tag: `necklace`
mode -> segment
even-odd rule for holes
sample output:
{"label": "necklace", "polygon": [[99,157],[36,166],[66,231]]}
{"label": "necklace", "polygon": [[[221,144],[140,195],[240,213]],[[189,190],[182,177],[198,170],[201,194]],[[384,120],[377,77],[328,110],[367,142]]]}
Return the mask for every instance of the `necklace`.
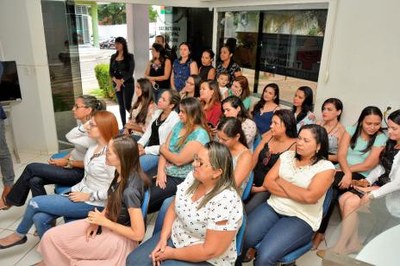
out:
{"label": "necklace", "polygon": [[157,127],[161,125],[166,119],[166,116],[163,120],[162,117],[163,113],[156,119],[155,123]]}
{"label": "necklace", "polygon": [[[326,133],[329,135],[330,135],[334,129],[338,126],[339,122],[338,120],[335,125]],[[326,128],[324,125],[325,129],[326,129]]]}

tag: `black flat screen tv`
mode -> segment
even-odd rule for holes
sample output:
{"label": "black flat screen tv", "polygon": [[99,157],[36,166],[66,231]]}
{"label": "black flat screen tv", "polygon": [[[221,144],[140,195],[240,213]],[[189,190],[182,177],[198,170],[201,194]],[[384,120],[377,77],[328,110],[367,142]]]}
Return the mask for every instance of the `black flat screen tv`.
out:
{"label": "black flat screen tv", "polygon": [[0,65],[1,63],[3,67],[3,73],[1,77],[0,84],[0,102],[4,102],[22,100],[17,69],[16,62],[14,61],[0,61]]}

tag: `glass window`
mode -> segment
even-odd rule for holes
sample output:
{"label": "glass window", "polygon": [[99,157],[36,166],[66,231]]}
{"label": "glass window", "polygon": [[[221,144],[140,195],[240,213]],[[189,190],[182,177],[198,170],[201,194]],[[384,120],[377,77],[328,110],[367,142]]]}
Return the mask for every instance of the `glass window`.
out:
{"label": "glass window", "polygon": [[261,11],[219,12],[218,17],[218,50],[229,39],[234,39],[236,43],[236,48],[233,58],[241,67],[243,75],[247,77],[254,92],[261,93],[266,84],[277,83],[280,88],[281,99],[291,104],[294,93],[297,88],[304,85],[309,86],[315,91],[317,86],[327,14],[327,9],[321,10],[287,10]]}

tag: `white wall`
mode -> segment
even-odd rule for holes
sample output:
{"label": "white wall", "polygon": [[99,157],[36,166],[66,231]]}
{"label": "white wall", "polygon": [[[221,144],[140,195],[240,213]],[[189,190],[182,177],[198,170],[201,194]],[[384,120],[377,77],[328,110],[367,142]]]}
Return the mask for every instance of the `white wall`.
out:
{"label": "white wall", "polygon": [[19,151],[31,151],[43,153],[55,152],[58,149],[55,124],[51,94],[49,73],[46,52],[40,0],[2,0],[0,3],[0,60],[15,60],[17,64],[23,101],[12,108],[12,121],[14,128],[14,133]]}
{"label": "white wall", "polygon": [[[377,1],[373,0],[357,0],[345,1],[340,1],[331,1],[329,10],[326,36],[318,86],[316,106],[320,107],[323,100],[329,97],[339,97],[344,103],[344,124],[350,124],[355,122],[363,108],[368,105],[376,105],[384,112],[387,106],[391,106],[393,110],[400,108],[399,76],[400,52],[400,30],[398,17],[400,9],[400,1],[394,0]],[[336,19],[335,14],[330,12],[336,12]],[[334,7],[337,2],[337,8]]]}

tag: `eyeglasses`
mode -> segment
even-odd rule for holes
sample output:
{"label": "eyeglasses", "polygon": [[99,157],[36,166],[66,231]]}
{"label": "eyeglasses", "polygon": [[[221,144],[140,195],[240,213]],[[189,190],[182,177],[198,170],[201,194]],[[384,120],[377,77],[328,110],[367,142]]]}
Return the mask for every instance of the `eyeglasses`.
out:
{"label": "eyeglasses", "polygon": [[79,106],[76,104],[74,104],[73,107],[73,109],[85,108],[89,108],[86,106]]}
{"label": "eyeglasses", "polygon": [[194,86],[195,84],[191,82],[188,81],[184,82],[188,85]]}
{"label": "eyeglasses", "polygon": [[200,160],[199,156],[196,154],[195,154],[193,159],[195,164],[199,167],[205,166],[203,167],[211,166],[211,165],[207,163],[208,164],[206,164]]}

